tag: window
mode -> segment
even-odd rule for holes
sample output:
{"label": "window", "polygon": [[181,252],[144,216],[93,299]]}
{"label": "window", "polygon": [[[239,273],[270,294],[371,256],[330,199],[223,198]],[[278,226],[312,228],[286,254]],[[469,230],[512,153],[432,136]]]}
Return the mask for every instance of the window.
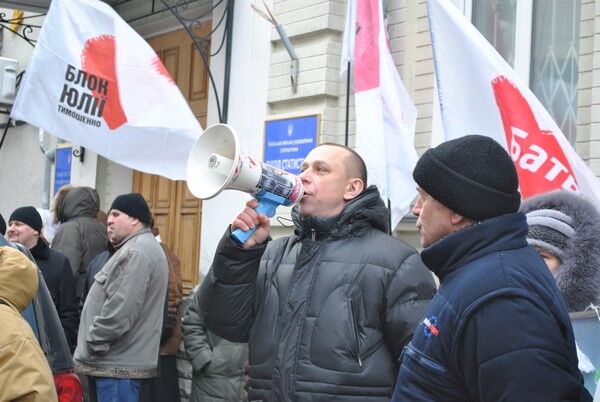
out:
{"label": "window", "polygon": [[579,46],[580,2],[571,0],[472,0],[471,17],[473,23],[477,28],[529,85],[534,93],[549,112],[570,142],[574,145],[576,138],[578,66]]}
{"label": "window", "polygon": [[574,144],[576,137],[578,67],[579,47],[580,8],[578,1],[566,0],[535,0],[533,10],[530,86],[532,90],[547,109],[570,142]]}
{"label": "window", "polygon": [[472,22],[484,36],[496,49],[510,65],[514,67],[515,50],[516,0],[473,0]]}

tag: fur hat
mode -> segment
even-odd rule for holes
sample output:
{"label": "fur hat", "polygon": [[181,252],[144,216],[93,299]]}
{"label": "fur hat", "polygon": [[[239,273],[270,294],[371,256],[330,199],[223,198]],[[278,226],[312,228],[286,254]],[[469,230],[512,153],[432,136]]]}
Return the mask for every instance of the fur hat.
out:
{"label": "fur hat", "polygon": [[139,219],[143,224],[149,225],[151,221],[151,214],[147,202],[141,194],[137,193],[130,193],[116,197],[111,206],[110,209],[116,209],[130,216]]}
{"label": "fur hat", "polygon": [[[544,221],[546,227],[563,236],[566,243],[563,247],[555,244],[562,252],[562,265],[555,275],[557,285],[564,297],[568,310],[572,312],[584,310],[591,303],[600,304],[600,213],[592,203],[579,195],[568,191],[559,190],[532,197],[523,202],[521,209],[528,217],[528,221],[531,225],[528,240],[532,244],[531,240],[542,237],[538,231]],[[562,223],[567,223],[573,230],[571,235],[569,229]],[[564,220],[564,216],[570,217],[570,224]],[[550,245],[555,240],[545,242]],[[549,247],[542,247],[548,250],[552,252]],[[535,210],[540,212],[532,215]]]}
{"label": "fur hat", "polygon": [[418,185],[435,199],[453,211],[469,218],[479,221],[518,211],[521,196],[518,190],[518,177],[512,160],[502,146],[488,136],[468,135],[453,140],[447,141],[434,148],[427,150],[418,161],[413,172],[413,178]]}
{"label": "fur hat", "polygon": [[24,206],[16,209],[11,215],[8,222],[15,221],[19,221],[26,224],[36,231],[41,234],[42,228],[43,226],[42,219],[35,207],[31,206]]}

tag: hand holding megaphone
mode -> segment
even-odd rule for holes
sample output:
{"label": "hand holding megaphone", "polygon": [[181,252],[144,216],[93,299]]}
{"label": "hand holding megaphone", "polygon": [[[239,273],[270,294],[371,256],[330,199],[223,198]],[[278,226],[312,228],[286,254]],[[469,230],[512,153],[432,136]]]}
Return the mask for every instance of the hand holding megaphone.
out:
{"label": "hand holding megaphone", "polygon": [[234,233],[236,229],[245,232],[253,233],[244,243],[244,247],[252,247],[256,245],[264,243],[268,238],[270,230],[270,219],[264,215],[259,214],[257,211],[259,204],[258,200],[253,198],[247,201],[245,210],[241,211],[231,224],[231,229]]}
{"label": "hand holding megaphone", "polygon": [[[225,189],[232,189],[249,193],[259,201],[256,212],[271,217],[275,216],[276,208],[280,205],[292,206],[299,201],[303,195],[303,187],[299,177],[271,166],[255,160],[241,151],[238,137],[233,128],[225,124],[215,124],[204,131],[194,145],[188,159],[187,170],[187,180],[188,186],[193,195],[201,199],[211,199]],[[255,227],[247,231],[236,229],[231,236],[240,244],[244,244],[254,231]]]}

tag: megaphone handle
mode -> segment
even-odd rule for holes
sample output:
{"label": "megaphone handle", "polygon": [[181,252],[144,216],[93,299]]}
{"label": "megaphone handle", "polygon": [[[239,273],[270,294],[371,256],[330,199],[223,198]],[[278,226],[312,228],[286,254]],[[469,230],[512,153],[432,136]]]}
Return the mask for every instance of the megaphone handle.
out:
{"label": "megaphone handle", "polygon": [[[260,199],[257,208],[255,209],[258,214],[263,214],[271,218],[275,215],[276,209],[281,203],[270,199],[265,197]],[[237,229],[232,233],[231,237],[242,246],[256,230],[256,226],[246,231],[242,231],[241,229]]]}

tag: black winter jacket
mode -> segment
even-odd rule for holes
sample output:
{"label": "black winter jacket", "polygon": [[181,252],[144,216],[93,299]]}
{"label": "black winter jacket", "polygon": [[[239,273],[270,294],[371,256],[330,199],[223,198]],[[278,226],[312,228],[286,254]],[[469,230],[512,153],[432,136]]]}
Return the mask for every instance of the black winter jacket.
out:
{"label": "black winter jacket", "polygon": [[327,219],[311,217],[302,218],[293,210],[296,233],[247,250],[237,247],[227,232],[218,247],[211,271],[205,281],[201,303],[206,326],[220,336],[231,341],[243,342],[249,340],[250,385],[249,400],[270,401],[388,401],[394,386],[399,352],[410,337],[435,289],[433,279],[414,249],[387,234],[388,211],[375,187],[370,187],[360,196],[350,202],[339,216]]}
{"label": "black winter jacket", "polygon": [[552,276],[541,258],[526,242],[527,226],[524,214],[517,213],[486,220],[448,236],[422,251],[423,262],[441,279],[440,288],[427,310],[426,317],[417,328],[413,338],[404,351],[393,401],[494,401],[591,401],[591,397],[583,386],[583,379],[578,369],[574,338],[569,315]]}
{"label": "black winter jacket", "polygon": [[78,305],[75,288],[75,283],[68,258],[56,251],[49,248],[45,240],[39,239],[37,245],[30,250],[43,276],[57,311],[71,351],[73,351],[76,342],[78,326],[79,322]]}

